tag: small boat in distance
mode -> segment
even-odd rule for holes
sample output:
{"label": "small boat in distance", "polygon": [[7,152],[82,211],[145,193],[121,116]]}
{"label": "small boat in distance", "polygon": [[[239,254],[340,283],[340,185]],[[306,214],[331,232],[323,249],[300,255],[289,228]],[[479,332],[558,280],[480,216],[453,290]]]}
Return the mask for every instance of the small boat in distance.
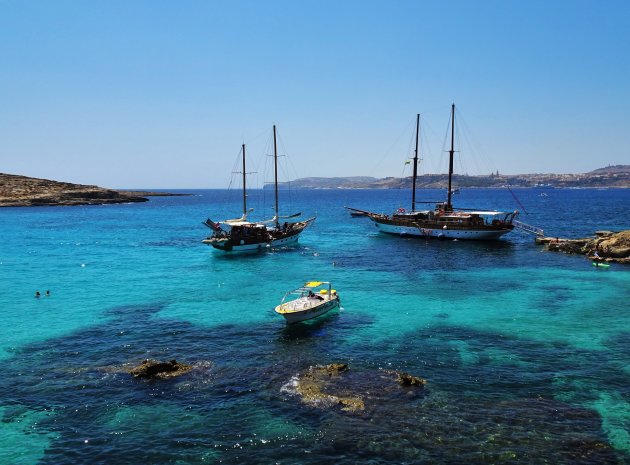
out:
{"label": "small boat in distance", "polygon": [[477,209],[454,209],[451,196],[459,191],[452,188],[453,162],[454,158],[455,106],[453,103],[451,111],[451,145],[449,153],[448,189],[446,202],[436,202],[434,209],[416,210],[416,195],[416,189],[419,142],[420,114],[417,115],[415,152],[413,160],[413,176],[411,210],[407,211],[402,207],[391,215],[370,212],[353,208],[345,207],[353,212],[368,216],[381,232],[403,236],[414,236],[450,239],[485,240],[494,240],[511,231],[514,227],[513,220],[518,215],[518,211],[510,212],[492,211]]}
{"label": "small boat in distance", "polygon": [[336,290],[332,289],[332,285],[330,282],[318,281],[312,281],[306,283],[302,286],[285,294],[280,304],[275,307],[275,312],[281,315],[285,318],[287,324],[291,324],[315,318],[325,314],[331,310],[340,306],[340,301]]}
{"label": "small boat in distance", "polygon": [[595,261],[591,264],[596,267],[598,268],[607,269],[610,267],[610,264],[604,263],[599,261]]}
{"label": "small boat in distance", "polygon": [[285,216],[279,216],[278,187],[278,177],[276,131],[276,127],[274,124],[273,129],[274,155],[275,212],[275,216],[269,220],[254,222],[248,221],[247,216],[253,209],[247,209],[246,172],[245,143],[242,147],[243,214],[240,218],[214,222],[209,218],[203,223],[213,231],[212,235],[201,241],[224,252],[257,251],[270,247],[291,245],[297,242],[301,233],[311,224],[315,221],[315,217],[300,222],[286,222],[280,223],[280,219],[287,219],[297,217],[301,213]]}

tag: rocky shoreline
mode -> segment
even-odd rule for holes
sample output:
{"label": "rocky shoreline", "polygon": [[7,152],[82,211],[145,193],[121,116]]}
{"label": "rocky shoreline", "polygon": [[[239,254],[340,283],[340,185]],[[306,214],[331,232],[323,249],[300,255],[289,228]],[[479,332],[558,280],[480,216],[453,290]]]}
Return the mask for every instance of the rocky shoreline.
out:
{"label": "rocky shoreline", "polygon": [[609,262],[630,264],[630,230],[620,231],[621,232],[601,231],[596,231],[595,237],[578,239],[566,239],[555,237],[551,237],[537,238],[535,243],[544,245],[547,250],[562,252],[569,254],[577,254],[584,255],[589,259],[604,262]]}
{"label": "rocky shoreline", "polygon": [[173,194],[161,192],[145,192],[127,191],[107,189],[93,185],[84,185],[23,176],[0,173],[0,207],[51,206],[97,205],[108,204],[114,204],[136,202],[147,202],[149,196],[162,196],[183,195],[187,194]]}

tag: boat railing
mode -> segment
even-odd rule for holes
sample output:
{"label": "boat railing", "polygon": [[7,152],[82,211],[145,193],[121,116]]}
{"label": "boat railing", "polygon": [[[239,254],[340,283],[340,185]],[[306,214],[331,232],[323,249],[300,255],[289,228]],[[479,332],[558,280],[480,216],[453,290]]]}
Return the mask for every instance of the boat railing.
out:
{"label": "boat railing", "polygon": [[533,234],[540,237],[544,237],[544,232],[542,228],[539,228],[522,222],[517,220],[512,220],[512,224],[517,228],[527,233],[532,234]]}

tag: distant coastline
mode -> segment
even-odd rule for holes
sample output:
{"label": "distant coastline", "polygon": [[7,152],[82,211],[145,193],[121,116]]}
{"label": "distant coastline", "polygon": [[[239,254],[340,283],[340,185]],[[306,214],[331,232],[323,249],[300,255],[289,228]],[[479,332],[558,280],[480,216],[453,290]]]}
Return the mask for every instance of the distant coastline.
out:
{"label": "distant coastline", "polygon": [[137,202],[145,202],[150,200],[146,197],[157,196],[168,196],[189,195],[180,193],[176,194],[164,192],[155,192],[120,190],[107,189],[93,185],[84,185],[16,175],[0,173],[0,207],[51,206],[98,205]]}
{"label": "distant coastline", "polygon": [[[533,174],[505,175],[497,173],[481,176],[453,175],[453,185],[457,188],[498,188],[507,186],[514,188],[630,188],[630,165],[615,165],[580,174]],[[296,179],[290,183],[291,188],[316,189],[395,189],[412,188],[412,177],[397,178],[393,177],[379,178],[358,176],[356,177],[312,177]],[[417,177],[416,188],[437,189],[447,187],[448,179],[447,174],[425,174]]]}
{"label": "distant coastline", "polygon": [[[145,202],[152,196],[184,196],[192,194],[155,191],[118,190],[91,185],[76,184],[24,176],[0,173],[0,207],[51,206],[94,205]],[[630,165],[614,165],[581,174],[535,174],[505,175],[497,173],[481,176],[453,175],[453,184],[455,188],[500,188],[508,186],[512,188],[539,188],[543,189],[564,188],[630,188]],[[281,186],[297,189],[406,189],[412,186],[412,177],[398,178],[394,177],[378,178],[363,176],[349,177],[311,177],[297,179]],[[421,189],[442,189],[447,187],[447,174],[425,174],[418,176],[416,188]]]}

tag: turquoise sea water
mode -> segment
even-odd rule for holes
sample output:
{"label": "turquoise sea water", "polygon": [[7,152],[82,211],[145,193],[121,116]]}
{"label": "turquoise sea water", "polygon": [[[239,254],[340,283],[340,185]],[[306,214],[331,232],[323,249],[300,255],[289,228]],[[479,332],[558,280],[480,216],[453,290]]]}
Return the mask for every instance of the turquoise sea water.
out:
{"label": "turquoise sea water", "polygon": [[[200,222],[209,216],[215,220],[238,216],[239,198],[209,189],[188,197],[155,197],[145,204],[46,208],[9,208],[0,210],[0,356],[4,369],[0,384],[0,464],[123,464],[277,463],[288,464],[353,463],[630,463],[630,268],[615,264],[608,270],[595,269],[584,257],[543,252],[530,237],[514,231],[495,243],[429,241],[381,235],[367,219],[352,219],[342,205],[384,211],[408,205],[408,191],[296,191],[287,202],[292,210],[319,217],[295,248],[248,255],[223,254],[200,243],[209,231]],[[585,237],[600,229],[630,229],[630,190],[533,190],[515,191],[527,212],[520,219],[559,237]],[[365,412],[353,413],[304,405],[290,388],[292,378],[311,365],[346,362],[366,406]],[[285,292],[310,279],[331,280],[339,292],[343,309],[307,324],[287,328],[272,310]],[[137,381],[121,370],[146,358],[175,359],[194,364],[193,372],[176,379],[158,382]],[[469,189],[453,198],[459,206],[514,209],[515,201],[508,191]],[[374,384],[384,370],[401,370],[427,379],[423,392],[395,386],[382,392]],[[440,200],[439,191],[421,191],[420,197]],[[254,207],[263,193],[253,191],[250,200]],[[34,299],[35,290],[52,294]]]}

